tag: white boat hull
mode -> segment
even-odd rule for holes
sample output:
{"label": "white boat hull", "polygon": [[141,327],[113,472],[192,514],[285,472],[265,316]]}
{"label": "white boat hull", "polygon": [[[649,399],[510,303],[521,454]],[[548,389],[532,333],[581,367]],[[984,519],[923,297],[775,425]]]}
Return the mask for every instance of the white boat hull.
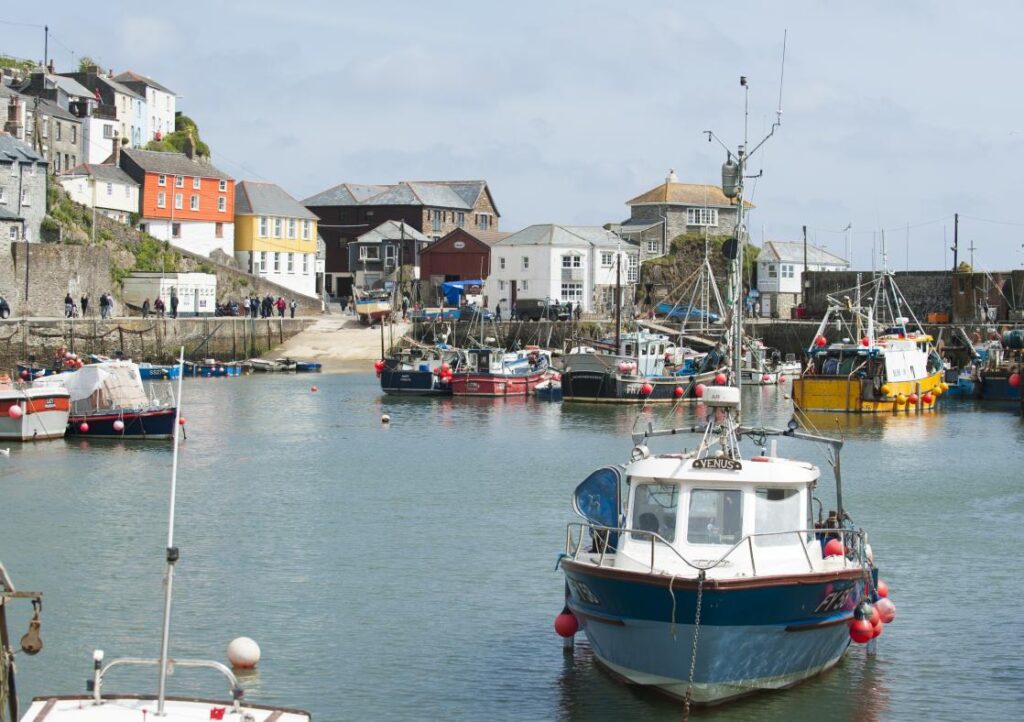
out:
{"label": "white boat hull", "polygon": [[[29,388],[21,390],[16,389],[0,391],[0,439],[23,441],[50,439],[64,437],[70,410],[70,395],[67,391],[56,389],[41,389]],[[9,408],[15,404],[23,411],[19,419],[11,418]]]}

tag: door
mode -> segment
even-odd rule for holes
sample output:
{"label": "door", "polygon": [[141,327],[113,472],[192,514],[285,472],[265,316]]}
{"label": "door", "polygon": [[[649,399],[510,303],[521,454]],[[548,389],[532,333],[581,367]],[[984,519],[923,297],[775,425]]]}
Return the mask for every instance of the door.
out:
{"label": "door", "polygon": [[517,300],[517,281],[511,279],[510,284],[510,304],[516,304]]}

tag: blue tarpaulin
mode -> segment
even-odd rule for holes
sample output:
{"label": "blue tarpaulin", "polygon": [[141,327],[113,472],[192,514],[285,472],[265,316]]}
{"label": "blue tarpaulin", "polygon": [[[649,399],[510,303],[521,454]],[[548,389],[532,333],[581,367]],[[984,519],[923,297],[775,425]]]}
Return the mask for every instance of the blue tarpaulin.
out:
{"label": "blue tarpaulin", "polygon": [[483,280],[464,280],[458,281],[446,282],[442,284],[442,292],[448,305],[455,306],[460,306],[460,297],[465,293],[468,288],[475,286],[483,288]]}

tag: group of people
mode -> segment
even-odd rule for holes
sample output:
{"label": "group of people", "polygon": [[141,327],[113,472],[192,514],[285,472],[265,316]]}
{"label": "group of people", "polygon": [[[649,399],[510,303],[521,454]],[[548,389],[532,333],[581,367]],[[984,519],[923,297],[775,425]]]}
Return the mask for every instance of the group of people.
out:
{"label": "group of people", "polygon": [[[89,304],[89,297],[88,293],[84,294],[80,297],[80,307],[69,291],[65,297],[64,301],[66,318],[75,318],[87,315]],[[114,306],[114,300],[111,293],[108,291],[101,294],[99,305],[101,318],[106,319],[113,316]]]}
{"label": "group of people", "polygon": [[253,318],[269,318],[273,316],[276,309],[278,317],[284,318],[286,310],[290,311],[291,319],[295,317],[297,302],[294,298],[286,302],[281,296],[275,300],[269,293],[263,299],[254,295],[243,299],[242,305],[243,315]]}
{"label": "group of people", "polygon": [[[145,299],[142,305],[142,314],[143,318],[148,318],[151,312],[155,313],[157,318],[165,318],[166,305],[162,298],[158,296],[151,306],[149,298]],[[177,318],[177,312],[179,301],[176,293],[172,292],[170,300],[172,318]]]}

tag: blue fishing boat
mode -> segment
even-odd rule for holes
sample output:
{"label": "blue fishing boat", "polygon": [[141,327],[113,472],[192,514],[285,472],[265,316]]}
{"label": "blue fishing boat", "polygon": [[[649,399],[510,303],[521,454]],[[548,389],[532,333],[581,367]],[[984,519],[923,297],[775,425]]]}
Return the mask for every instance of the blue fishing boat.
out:
{"label": "blue fishing boat", "polygon": [[234,362],[219,362],[214,359],[205,359],[200,362],[184,362],[184,373],[186,376],[210,378],[213,377],[236,377],[242,375],[243,368],[241,364]]}
{"label": "blue fishing boat", "polygon": [[295,363],[295,371],[301,373],[320,372],[322,369],[322,364],[318,362],[297,360]]}
{"label": "blue fishing boat", "polygon": [[877,599],[877,574],[864,531],[853,527],[842,505],[842,488],[836,460],[836,510],[827,519],[812,516],[820,470],[810,463],[786,459],[765,451],[745,459],[739,452],[744,436],[763,446],[767,437],[780,435],[829,445],[836,459],[843,442],[801,432],[795,422],[783,430],[739,426],[732,417],[739,404],[738,387],[708,387],[704,397],[710,413],[695,430],[702,436],[696,452],[653,453],[647,444],[656,437],[684,433],[692,429],[649,429],[635,436],[629,464],[599,468],[577,487],[572,505],[583,521],[569,524],[561,564],[566,579],[566,609],[555,624],[560,634],[571,637],[578,626],[587,637],[597,661],[621,678],[699,704],[715,704],[760,690],[788,687],[836,665],[854,639],[864,642],[879,634],[890,602],[881,602],[877,610],[861,603]]}
{"label": "blue fishing boat", "polygon": [[169,380],[176,379],[180,376],[181,370],[179,366],[175,365],[160,365],[148,363],[138,363],[140,375],[143,380]]}
{"label": "blue fishing boat", "polygon": [[444,396],[452,394],[451,377],[464,361],[462,355],[458,350],[445,346],[433,348],[424,348],[416,347],[405,349],[375,364],[380,380],[381,388],[384,393],[394,395],[432,396]]}

